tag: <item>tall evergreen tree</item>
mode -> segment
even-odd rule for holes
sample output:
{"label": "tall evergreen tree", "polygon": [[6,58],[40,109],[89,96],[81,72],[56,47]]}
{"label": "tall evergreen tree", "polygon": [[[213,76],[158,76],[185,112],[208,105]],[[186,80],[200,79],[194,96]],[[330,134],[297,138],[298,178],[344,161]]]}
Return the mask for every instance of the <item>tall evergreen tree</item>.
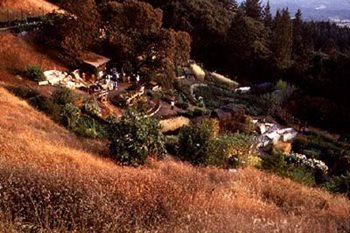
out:
{"label": "tall evergreen tree", "polygon": [[268,0],[268,1],[263,10],[262,14],[262,18],[264,23],[266,27],[271,28],[272,26],[273,17],[272,16],[270,6],[270,1]]}
{"label": "tall evergreen tree", "polygon": [[260,77],[258,65],[262,62],[269,60],[271,53],[268,47],[268,35],[262,22],[257,21],[249,17],[245,16],[242,11],[238,11],[234,19],[228,32],[228,40],[227,53],[231,54],[230,61],[231,67],[234,67],[234,70],[231,68],[231,72],[237,72],[241,76],[250,77],[250,78],[259,76],[257,74],[258,72]]}
{"label": "tall evergreen tree", "polygon": [[313,49],[312,42],[312,37],[311,32],[307,26],[303,21],[302,18],[302,13],[300,9],[298,9],[298,10],[293,21],[293,44],[292,57],[298,70],[303,71],[307,68],[309,64],[310,54]]}
{"label": "tall evergreen tree", "polygon": [[222,2],[225,8],[230,10],[232,11],[236,11],[238,8],[238,4],[236,0],[220,0],[218,1]]}
{"label": "tall evergreen tree", "polygon": [[245,9],[246,15],[254,19],[259,20],[261,19],[262,14],[262,10],[261,1],[259,0],[246,0],[245,5]]}
{"label": "tall evergreen tree", "polygon": [[303,44],[302,31],[303,23],[302,18],[302,14],[300,9],[298,9],[298,10],[293,21],[293,59],[297,60],[299,56],[301,56],[304,51]]}
{"label": "tall evergreen tree", "polygon": [[281,12],[277,11],[274,21],[272,48],[277,66],[282,69],[287,68],[291,65],[292,48],[293,42],[293,27],[289,11],[288,9],[283,9]]}

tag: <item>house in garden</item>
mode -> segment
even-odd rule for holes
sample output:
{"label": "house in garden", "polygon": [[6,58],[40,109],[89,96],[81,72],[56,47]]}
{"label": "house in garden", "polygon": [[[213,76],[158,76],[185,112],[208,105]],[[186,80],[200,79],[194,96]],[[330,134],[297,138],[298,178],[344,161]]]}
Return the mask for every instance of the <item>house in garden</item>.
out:
{"label": "house in garden", "polygon": [[80,58],[82,65],[82,70],[91,75],[94,75],[101,79],[103,75],[104,75],[107,68],[107,64],[110,60],[110,59],[101,55],[95,53],[89,52],[84,54],[83,54],[81,58]]}

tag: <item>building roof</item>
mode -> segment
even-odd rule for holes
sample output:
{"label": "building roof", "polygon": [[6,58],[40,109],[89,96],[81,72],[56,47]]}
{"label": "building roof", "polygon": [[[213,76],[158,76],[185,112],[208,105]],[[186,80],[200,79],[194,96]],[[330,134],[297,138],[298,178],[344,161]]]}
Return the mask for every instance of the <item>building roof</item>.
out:
{"label": "building roof", "polygon": [[86,64],[88,64],[96,68],[97,68],[109,62],[110,60],[110,59],[105,57],[101,55],[96,54],[91,52],[87,53],[85,53],[81,58],[82,62]]}

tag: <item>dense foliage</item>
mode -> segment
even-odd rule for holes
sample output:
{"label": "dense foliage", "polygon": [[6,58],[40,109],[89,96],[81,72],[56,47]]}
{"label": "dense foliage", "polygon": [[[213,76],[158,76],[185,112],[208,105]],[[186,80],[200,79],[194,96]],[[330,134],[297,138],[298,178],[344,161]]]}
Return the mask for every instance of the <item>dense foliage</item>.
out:
{"label": "dense foliage", "polygon": [[235,168],[239,166],[251,165],[255,166],[259,164],[259,161],[254,163],[254,156],[255,157],[251,148],[254,141],[250,136],[238,133],[230,135],[224,135],[218,136],[215,132],[215,124],[211,121],[204,121],[194,125],[182,127],[180,131],[178,142],[179,146],[178,151],[178,155],[182,160],[191,162],[191,163],[196,165],[213,166],[224,168]]}
{"label": "dense foliage", "polygon": [[41,81],[45,80],[44,74],[40,66],[32,64],[29,64],[27,67],[26,74],[28,77],[34,81]]}
{"label": "dense foliage", "polygon": [[124,114],[121,120],[112,124],[110,130],[110,148],[117,161],[123,164],[136,166],[144,164],[149,156],[153,156],[160,159],[164,156],[165,150],[165,140],[160,130],[159,122],[155,119],[146,117],[132,110],[127,110]]}
{"label": "dense foliage", "polygon": [[[130,0],[123,1],[101,0],[58,1],[70,14],[49,19],[45,25],[45,30],[53,41],[63,52],[63,57],[69,60],[69,64],[77,64],[84,51],[94,51],[110,57],[118,68],[122,68],[127,72],[139,71],[149,80],[154,80],[166,87],[173,85],[179,93],[175,95],[177,107],[184,109],[189,117],[208,115],[208,110],[213,110],[224,106],[241,108],[250,115],[270,115],[279,122],[286,123],[283,113],[287,110],[303,122],[340,133],[345,140],[350,134],[350,92],[346,89],[349,85],[350,45],[350,28],[341,28],[328,22],[308,22],[303,20],[302,11],[291,12],[287,9],[279,9],[276,13],[271,11],[269,4],[264,5],[258,0],[246,0],[239,6],[235,0],[146,0],[142,1]],[[333,177],[340,176],[344,178],[349,170],[349,149],[339,142],[332,142],[314,135],[307,135],[305,139],[297,139],[293,146],[294,153],[286,157],[295,162],[289,165],[284,156],[277,152],[263,158],[263,167],[308,184],[323,183],[329,178],[336,187],[344,180],[337,180]],[[202,123],[181,129],[178,142],[178,153],[181,158],[194,164],[214,165],[222,167],[233,167],[242,162],[241,156],[235,156],[231,149],[239,147],[236,142],[248,142],[236,135],[214,137],[209,125]],[[188,64],[190,53],[192,58],[202,63],[208,70],[216,70],[252,87],[252,93],[242,95],[215,83],[211,83],[206,87],[196,88],[194,95],[203,97],[202,108],[191,108],[190,104],[196,104],[188,90],[174,82],[175,75],[185,73],[180,66]],[[141,145],[132,149],[131,142],[114,140],[114,144],[121,143],[113,149],[119,161],[135,165],[144,163],[147,154]],[[85,103],[83,110],[92,118],[100,114],[100,108],[92,103]],[[309,165],[318,160],[322,160],[330,169],[325,180],[323,169],[315,169]],[[269,91],[258,91],[252,83],[270,83],[272,87]],[[239,122],[246,131],[250,131],[248,118]],[[38,102],[48,100],[38,97],[33,100],[39,107]],[[243,154],[250,154],[249,148],[242,146]],[[124,128],[142,127],[133,125],[123,125]],[[169,96],[158,97],[168,102]],[[305,159],[301,160],[296,159],[300,155],[305,155]],[[61,105],[69,102],[53,101]]]}
{"label": "dense foliage", "polygon": [[[347,90],[350,64],[349,48],[350,28],[341,28],[329,22],[307,22],[302,20],[302,13],[299,9],[295,14],[287,9],[280,9],[275,14],[271,13],[269,5],[263,6],[260,1],[248,0],[238,7],[236,1],[209,1],[205,0],[187,1],[176,1],[146,0],[163,10],[165,26],[186,31],[191,35],[193,42],[192,56],[203,62],[205,66],[229,74],[232,78],[236,76],[245,81],[249,80],[257,82],[273,81],[282,78],[293,84],[302,87],[296,106],[292,111],[299,117],[318,126],[332,130],[344,132],[349,132],[349,117],[347,113],[350,107],[347,101],[350,97]],[[333,118],[337,115],[337,120]]]}
{"label": "dense foliage", "polygon": [[340,177],[334,177],[331,182],[326,185],[327,186],[325,187],[334,192],[340,193],[344,193],[346,195],[350,198],[350,173],[347,173],[347,174],[339,176]]}
{"label": "dense foliage", "polygon": [[347,91],[350,60],[349,52],[350,46],[350,28],[341,28],[329,22],[303,22],[302,11],[291,12],[287,9],[279,9],[276,13],[271,11],[269,4],[264,5],[259,0],[247,0],[240,5],[234,0],[176,0],[172,1],[160,0],[129,1],[95,0],[78,0],[57,1],[72,14],[68,17],[57,17],[54,24],[48,22],[45,34],[55,39],[55,44],[63,48],[64,58],[69,58],[70,64],[74,64],[82,51],[91,50],[110,56],[121,67],[130,72],[137,67],[147,78],[155,80],[165,86],[171,85],[177,65],[186,63],[190,53],[193,58],[202,62],[207,68],[228,74],[232,78],[237,77],[241,80],[258,82],[275,81],[281,78],[302,88],[295,104],[290,106],[292,112],[301,118],[318,126],[343,133],[350,132],[349,102],[350,92]]}
{"label": "dense foliage", "polygon": [[107,56],[113,59],[114,63],[119,69],[123,68],[125,72],[130,73],[139,70],[145,78],[159,82],[162,86],[169,87],[175,75],[175,67],[178,65],[187,64],[190,56],[191,46],[191,37],[185,32],[168,29],[162,27],[163,21],[163,11],[145,2],[133,0],[129,0],[120,2],[116,1],[101,1],[97,3],[93,0],[83,0],[79,1],[68,0],[60,3],[69,13],[65,15],[57,16],[53,16],[43,24],[44,26],[45,38],[49,37],[48,43],[52,46],[56,47],[62,51],[62,59],[72,66],[79,64],[87,51],[93,51]]}
{"label": "dense foliage", "polygon": [[61,87],[60,87],[53,92],[52,97],[54,103],[61,105],[65,105],[74,102],[75,98],[73,91],[67,88]]}

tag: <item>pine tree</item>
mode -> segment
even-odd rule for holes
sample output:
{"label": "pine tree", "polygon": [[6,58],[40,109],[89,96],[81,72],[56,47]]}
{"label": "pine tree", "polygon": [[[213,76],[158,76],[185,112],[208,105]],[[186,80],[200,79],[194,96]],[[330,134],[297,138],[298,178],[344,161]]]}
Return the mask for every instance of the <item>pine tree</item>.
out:
{"label": "pine tree", "polygon": [[262,22],[259,22],[251,18],[246,16],[239,10],[232,22],[230,30],[228,32],[228,41],[229,47],[232,52],[237,59],[237,60],[242,61],[247,64],[257,60],[267,60],[271,53],[268,48],[268,35]]}
{"label": "pine tree", "polygon": [[226,9],[228,9],[232,11],[236,11],[238,8],[238,4],[236,0],[220,0],[224,5]]}
{"label": "pine tree", "polygon": [[302,31],[303,23],[302,18],[302,14],[300,9],[299,8],[296,14],[295,13],[295,18],[293,21],[293,58],[294,60],[298,59],[298,57],[302,55],[304,49],[303,46]]}
{"label": "pine tree", "polygon": [[282,69],[287,68],[291,65],[292,48],[293,42],[293,27],[288,8],[281,11],[283,12],[277,11],[274,21],[272,48],[277,66]]}
{"label": "pine tree", "polygon": [[271,28],[272,26],[272,22],[273,20],[270,7],[270,1],[268,0],[268,1],[263,10],[262,14],[262,18],[264,23],[266,27]]}
{"label": "pine tree", "polygon": [[298,9],[298,10],[293,21],[293,44],[292,57],[294,61],[297,68],[302,71],[306,69],[308,67],[309,63],[310,53],[313,49],[312,42],[312,37],[311,32],[305,24],[302,19],[302,13],[300,9]]}
{"label": "pine tree", "polygon": [[261,19],[262,13],[262,8],[260,0],[246,0],[245,5],[245,9],[246,15],[254,19],[259,20]]}

